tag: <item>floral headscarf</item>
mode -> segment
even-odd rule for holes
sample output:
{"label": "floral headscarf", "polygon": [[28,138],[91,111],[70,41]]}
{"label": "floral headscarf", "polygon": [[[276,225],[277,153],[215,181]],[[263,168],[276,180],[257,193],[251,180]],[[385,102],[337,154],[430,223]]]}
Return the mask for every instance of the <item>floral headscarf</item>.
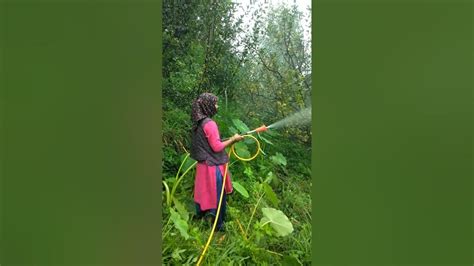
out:
{"label": "floral headscarf", "polygon": [[216,105],[218,100],[217,96],[211,93],[202,93],[197,99],[193,101],[192,106],[192,112],[191,117],[193,124],[193,130],[197,130],[196,129],[200,120],[207,117],[211,118],[213,116],[217,113]]}

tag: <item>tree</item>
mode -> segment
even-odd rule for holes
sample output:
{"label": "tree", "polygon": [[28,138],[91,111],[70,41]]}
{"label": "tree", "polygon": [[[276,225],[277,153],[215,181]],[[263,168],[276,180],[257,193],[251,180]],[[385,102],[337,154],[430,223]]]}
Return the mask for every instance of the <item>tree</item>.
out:
{"label": "tree", "polygon": [[[231,101],[234,95],[235,89],[239,87],[236,83],[235,77],[239,70],[241,60],[238,56],[232,43],[240,29],[238,20],[234,20],[235,5],[229,0],[224,1],[210,0],[197,1],[185,0],[180,1],[172,0],[166,0],[163,4],[163,107],[164,114],[163,121],[163,141],[166,149],[170,151],[170,157],[174,156],[172,151],[182,150],[189,146],[189,131],[191,127],[189,116],[192,101],[202,92],[212,92],[224,99]],[[174,158],[169,158],[171,163]]]}
{"label": "tree", "polygon": [[[255,23],[252,32],[253,38],[247,38],[248,43],[247,47],[251,47],[251,55],[254,60],[248,60],[241,70],[241,75],[246,78],[244,94],[239,100],[250,111],[246,114],[251,118],[257,116],[268,121],[274,121],[305,108],[311,106],[311,61],[310,40],[304,40],[304,30],[302,26],[303,17],[301,12],[297,10],[296,6],[290,7],[281,5],[274,8],[269,8],[268,12],[258,11],[253,14]],[[298,134],[304,142],[309,141],[310,127],[299,129],[290,129],[288,134]]]}

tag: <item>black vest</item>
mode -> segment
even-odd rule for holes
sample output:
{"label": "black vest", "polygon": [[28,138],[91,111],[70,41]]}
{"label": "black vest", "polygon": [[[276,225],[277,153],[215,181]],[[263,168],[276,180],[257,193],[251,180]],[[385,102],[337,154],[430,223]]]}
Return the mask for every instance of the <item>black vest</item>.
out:
{"label": "black vest", "polygon": [[204,131],[203,128],[206,123],[212,121],[210,118],[203,118],[199,123],[196,130],[192,132],[192,137],[191,150],[190,157],[199,162],[204,162],[208,165],[221,165],[227,163],[229,160],[227,154],[225,153],[225,149],[217,153],[213,151],[209,144]]}

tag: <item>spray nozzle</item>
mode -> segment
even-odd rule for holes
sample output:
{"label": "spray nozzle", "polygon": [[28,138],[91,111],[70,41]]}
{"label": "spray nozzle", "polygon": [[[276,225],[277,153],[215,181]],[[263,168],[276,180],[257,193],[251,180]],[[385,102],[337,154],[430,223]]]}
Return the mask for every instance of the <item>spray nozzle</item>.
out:
{"label": "spray nozzle", "polygon": [[267,130],[268,128],[267,126],[263,125],[253,130],[246,133],[246,134],[250,134],[256,132],[262,132]]}
{"label": "spray nozzle", "polygon": [[262,132],[267,130],[268,128],[264,125],[262,125],[262,126],[254,130],[257,132]]}

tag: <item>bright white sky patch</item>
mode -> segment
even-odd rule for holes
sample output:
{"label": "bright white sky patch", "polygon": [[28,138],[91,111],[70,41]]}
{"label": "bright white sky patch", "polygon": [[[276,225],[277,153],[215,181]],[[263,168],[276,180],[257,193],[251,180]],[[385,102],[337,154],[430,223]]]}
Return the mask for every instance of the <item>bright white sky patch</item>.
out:
{"label": "bright white sky patch", "polygon": [[[311,6],[311,0],[233,0],[232,2],[241,5],[237,8],[237,12],[235,14],[235,19],[243,15],[243,25],[244,29],[252,30],[253,22],[250,15],[252,11],[259,7],[262,3],[269,6],[271,5],[276,6],[280,4],[284,4],[288,6],[292,6],[296,4],[299,11],[303,13],[303,21],[301,21],[301,25],[304,30],[304,37],[307,42],[311,39],[311,13],[309,9]],[[308,22],[305,21],[307,18]],[[243,14],[247,13],[247,15]]]}

